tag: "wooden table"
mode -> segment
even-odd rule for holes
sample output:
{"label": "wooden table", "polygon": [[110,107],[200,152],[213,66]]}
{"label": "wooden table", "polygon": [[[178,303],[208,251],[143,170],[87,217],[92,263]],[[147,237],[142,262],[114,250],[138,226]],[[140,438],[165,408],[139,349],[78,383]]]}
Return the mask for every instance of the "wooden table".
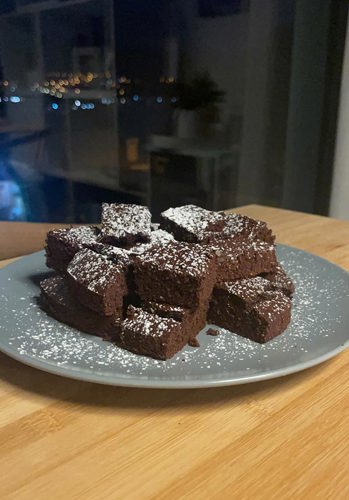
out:
{"label": "wooden table", "polygon": [[[202,499],[349,499],[349,350],[324,364],[297,374],[274,380],[247,385],[199,390],[147,390],[101,386],[62,378],[41,372],[0,354],[0,498],[27,499]],[[247,206],[237,211],[266,220],[276,232],[279,241],[313,252],[349,269],[349,222],[259,206]]]}

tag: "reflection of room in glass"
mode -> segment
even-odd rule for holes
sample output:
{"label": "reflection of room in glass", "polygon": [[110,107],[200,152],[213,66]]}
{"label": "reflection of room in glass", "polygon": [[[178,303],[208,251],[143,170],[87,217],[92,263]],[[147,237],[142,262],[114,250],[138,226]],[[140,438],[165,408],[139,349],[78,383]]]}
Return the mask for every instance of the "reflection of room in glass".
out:
{"label": "reflection of room in glass", "polygon": [[0,220],[27,220],[25,208],[21,191],[19,185],[15,181],[11,180],[6,180],[0,179]]}
{"label": "reflection of room in glass", "polygon": [[[151,166],[159,157],[166,157],[168,164],[164,193],[178,193],[172,203],[181,204],[188,198],[187,190],[173,183],[180,175],[186,185],[185,164],[197,173],[190,199],[209,208],[218,208],[254,202],[276,205],[293,198],[293,155],[301,151],[303,137],[315,147],[319,140],[320,130],[314,126],[302,131],[290,118],[297,116],[290,111],[296,99],[309,91],[304,101],[314,100],[314,110],[321,110],[326,74],[326,46],[312,42],[327,39],[329,15],[321,6],[324,23],[306,34],[310,42],[303,45],[302,30],[313,17],[310,3],[299,4],[293,0],[268,1],[244,0],[148,0],[144,2],[119,2],[115,0],[71,0],[64,2],[21,0],[6,9],[0,5],[0,116],[12,127],[12,136],[34,133],[42,134],[40,141],[17,144],[10,152],[10,158],[43,175],[64,181],[73,206],[78,203],[75,191],[76,183],[113,191],[116,200],[126,194],[145,204],[160,193],[152,189]],[[314,61],[322,61],[323,79],[314,90],[303,85],[305,72],[314,67]],[[320,115],[311,114],[314,124],[320,122]],[[304,69],[299,73],[293,71],[298,64]],[[306,47],[309,52],[306,58],[300,55]],[[307,172],[315,172],[318,166],[314,164]],[[69,217],[74,218],[74,207]]]}

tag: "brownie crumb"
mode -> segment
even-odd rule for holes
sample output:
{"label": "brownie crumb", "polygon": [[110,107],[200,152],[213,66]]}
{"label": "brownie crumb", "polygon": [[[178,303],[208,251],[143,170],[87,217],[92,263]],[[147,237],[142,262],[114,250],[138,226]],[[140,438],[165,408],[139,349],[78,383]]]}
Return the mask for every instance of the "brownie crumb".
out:
{"label": "brownie crumb", "polygon": [[220,334],[219,330],[211,328],[209,328],[206,333],[206,335],[213,336],[218,336]]}
{"label": "brownie crumb", "polygon": [[193,338],[188,341],[188,345],[192,347],[200,347],[200,344],[196,338]]}

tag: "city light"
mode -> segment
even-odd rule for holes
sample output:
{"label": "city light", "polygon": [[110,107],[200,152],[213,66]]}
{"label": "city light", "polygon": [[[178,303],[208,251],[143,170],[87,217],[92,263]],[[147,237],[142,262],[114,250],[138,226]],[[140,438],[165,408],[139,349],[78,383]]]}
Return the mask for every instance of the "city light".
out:
{"label": "city light", "polygon": [[85,103],[81,105],[81,109],[87,110],[91,110],[95,108],[95,105],[92,103]]}
{"label": "city light", "polygon": [[101,103],[105,105],[109,105],[115,102],[115,99],[108,98],[104,97],[101,98]]}
{"label": "city light", "polygon": [[[178,101],[178,97],[172,96],[153,95],[143,94],[138,85],[137,81],[133,81],[135,85],[133,89],[128,91],[126,85],[133,82],[128,76],[123,75],[112,80],[110,72],[96,73],[89,72],[57,73],[49,73],[44,76],[43,80],[30,84],[30,91],[37,92],[48,95],[50,98],[59,99],[66,98],[70,101],[69,108],[75,111],[80,109],[87,110],[92,110],[96,108],[96,104],[92,102],[84,102],[88,95],[87,90],[98,90],[99,94],[90,94],[92,99],[98,99],[98,103],[109,106],[117,102],[121,104],[132,103],[145,103],[150,101],[160,104],[170,103],[174,104]],[[11,90],[15,95],[6,97],[2,97],[2,102],[18,103],[24,101],[25,99],[17,95],[20,91],[18,87],[18,82],[10,79],[8,80],[0,81],[0,85],[8,86],[7,91]],[[176,79],[172,76],[161,77],[161,81],[166,84],[173,83]],[[63,107],[55,102],[52,107],[51,100],[47,106],[51,109],[63,111]],[[116,87],[116,93],[108,92],[112,86]]]}

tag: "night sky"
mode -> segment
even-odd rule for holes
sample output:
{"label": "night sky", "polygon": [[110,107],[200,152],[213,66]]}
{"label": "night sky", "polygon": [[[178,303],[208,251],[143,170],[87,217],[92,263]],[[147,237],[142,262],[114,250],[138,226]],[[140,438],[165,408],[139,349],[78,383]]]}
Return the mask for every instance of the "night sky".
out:
{"label": "night sky", "polygon": [[168,8],[168,0],[148,0],[144,1],[134,0],[116,0],[115,6],[116,61],[117,74],[124,74],[132,78],[137,78],[149,80],[158,80],[161,75],[163,66],[163,39],[167,36],[169,23],[166,15]]}

